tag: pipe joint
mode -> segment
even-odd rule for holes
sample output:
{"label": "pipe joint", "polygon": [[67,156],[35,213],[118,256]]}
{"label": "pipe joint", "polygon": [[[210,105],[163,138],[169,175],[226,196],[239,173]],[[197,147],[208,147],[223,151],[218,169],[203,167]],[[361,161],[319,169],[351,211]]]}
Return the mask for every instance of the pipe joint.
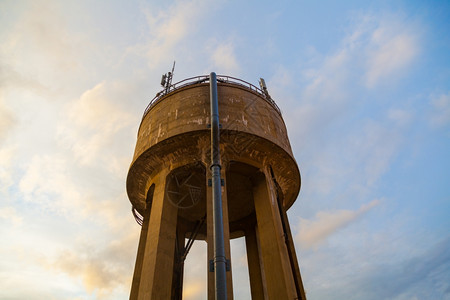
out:
{"label": "pipe joint", "polygon": [[218,167],[220,171],[221,169],[222,168],[220,164],[216,163],[213,164],[211,164],[210,167],[211,171],[214,167]]}

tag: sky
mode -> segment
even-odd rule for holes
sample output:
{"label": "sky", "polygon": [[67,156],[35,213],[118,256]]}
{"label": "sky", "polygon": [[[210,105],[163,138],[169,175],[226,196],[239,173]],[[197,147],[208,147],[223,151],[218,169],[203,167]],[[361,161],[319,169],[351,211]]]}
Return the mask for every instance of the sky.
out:
{"label": "sky", "polygon": [[[256,85],[260,77],[265,79],[269,92],[282,111],[295,157],[300,168],[302,183],[300,194],[288,213],[304,284],[308,299],[450,299],[450,2],[446,1],[153,1],[54,1],[0,0],[0,299],[128,299],[140,230],[132,215],[125,188],[126,175],[133,155],[138,127],[145,107],[160,89],[160,78],[176,62],[174,82],[193,76],[214,72],[240,78]],[[206,299],[206,244],[198,240],[186,259],[184,299]],[[232,240],[232,262],[235,299],[250,299],[244,239]]]}

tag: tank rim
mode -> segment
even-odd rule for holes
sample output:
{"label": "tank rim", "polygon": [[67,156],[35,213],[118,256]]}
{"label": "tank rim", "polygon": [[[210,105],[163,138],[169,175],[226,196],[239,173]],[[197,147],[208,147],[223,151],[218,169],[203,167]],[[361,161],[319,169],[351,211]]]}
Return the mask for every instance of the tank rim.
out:
{"label": "tank rim", "polygon": [[[200,75],[198,76],[190,77],[175,83],[164,89],[156,94],[154,98],[149,103],[144,111],[142,119],[144,119],[147,114],[155,104],[159,102],[167,96],[180,89],[190,86],[200,84],[209,83],[209,75]],[[217,80],[219,85],[223,83],[241,87],[251,91],[251,92],[255,93],[263,98],[272,105],[281,116],[281,110],[275,102],[271,97],[267,91],[267,89],[263,90],[248,82],[238,78],[226,75],[217,75]]]}

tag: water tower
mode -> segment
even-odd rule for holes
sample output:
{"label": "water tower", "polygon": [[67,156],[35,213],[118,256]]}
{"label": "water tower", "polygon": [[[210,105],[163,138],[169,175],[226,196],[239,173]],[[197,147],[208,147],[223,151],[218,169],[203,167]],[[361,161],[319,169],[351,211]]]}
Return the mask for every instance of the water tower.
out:
{"label": "water tower", "polygon": [[252,299],[306,299],[286,212],[296,199],[300,188],[300,173],[292,152],[280,110],[270,96],[262,78],[259,88],[245,81],[228,76],[209,75],[190,78],[171,85],[172,72],[162,78],[163,89],[150,103],[146,109],[139,128],[134,156],[127,178],[127,190],[135,218],[142,227],[132,285],[130,299],[182,299],[184,260],[195,240],[207,241],[208,275],[208,299],[233,299],[232,266],[230,259],[230,239],[245,236]]}

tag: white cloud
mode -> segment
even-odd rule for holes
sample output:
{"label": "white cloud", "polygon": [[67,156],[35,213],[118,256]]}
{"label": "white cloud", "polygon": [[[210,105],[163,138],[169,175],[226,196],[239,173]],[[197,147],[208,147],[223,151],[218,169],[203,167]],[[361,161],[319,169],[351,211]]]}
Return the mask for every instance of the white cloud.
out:
{"label": "white cloud", "polygon": [[127,111],[124,104],[128,95],[126,95],[127,87],[119,84],[110,84],[103,82],[98,84],[93,88],[83,93],[79,99],[68,104],[64,116],[68,116],[68,119],[63,119],[58,127],[58,135],[59,145],[72,151],[75,158],[79,160],[82,164],[92,164],[98,160],[105,163],[107,167],[114,158],[108,150],[109,146],[114,140],[118,138],[118,132],[124,129],[128,129],[135,124],[136,118]]}
{"label": "white cloud", "polygon": [[418,44],[415,37],[411,34],[398,32],[385,32],[391,29],[392,31],[392,26],[387,25],[386,28],[379,28],[373,33],[370,48],[368,51],[368,63],[366,75],[367,79],[366,83],[368,87],[373,87],[380,81],[386,81],[386,78],[390,78],[398,72],[410,64],[418,53]]}
{"label": "white cloud", "polygon": [[221,43],[215,46],[212,51],[211,58],[213,65],[213,69],[217,69],[219,73],[224,74],[231,74],[239,72],[239,65],[236,58],[235,49],[234,51],[235,45],[231,42],[224,42],[226,43]]}
{"label": "white cloud", "polygon": [[[0,145],[16,123],[16,120],[14,115],[10,109],[5,105],[0,92]],[[0,84],[0,89],[1,87],[1,82]]]}
{"label": "white cloud", "polygon": [[[374,88],[377,84],[389,82],[399,76],[412,64],[414,60],[420,52],[420,46],[419,42],[421,32],[413,22],[406,20],[400,15],[371,15],[365,14],[359,16],[355,25],[343,40],[340,48],[330,57],[348,57],[347,64],[344,69],[336,70],[338,75],[341,71],[350,70],[357,71],[364,80],[365,87]],[[359,81],[361,79],[358,75],[354,78]]]}
{"label": "white cloud", "polygon": [[[342,121],[337,118],[328,128],[312,128],[310,132],[305,133],[306,137],[300,139],[296,136],[294,140],[303,141],[313,145],[299,147],[299,164],[302,175],[302,194],[305,199],[315,199],[315,207],[319,207],[318,201],[329,202],[330,197],[335,198],[334,205],[352,205],[351,201],[367,198],[372,193],[382,177],[390,169],[392,164],[405,142],[410,116],[409,111],[393,110],[388,112],[378,120],[363,120],[351,124],[351,128],[344,127],[344,129],[338,125]],[[305,118],[312,117],[308,113],[309,106],[303,106]],[[315,119],[319,126],[325,126]]]}
{"label": "white cloud", "polygon": [[[349,72],[351,61],[351,53],[346,49],[341,49],[335,53],[322,59],[318,65],[311,68],[305,68],[301,77],[305,81],[305,86],[297,92],[298,96],[290,103],[294,107],[282,108],[285,113],[284,117],[287,123],[290,133],[294,133],[297,140],[311,140],[311,135],[317,137],[327,129],[335,120],[340,118],[346,112],[346,108],[351,102],[351,95],[352,91],[349,87],[351,80],[351,73]],[[292,98],[291,94],[280,98]],[[294,85],[299,83],[294,81]]]}
{"label": "white cloud", "polygon": [[370,121],[369,120],[366,125],[348,140],[349,144],[348,149],[352,155],[346,156],[347,162],[351,165],[353,170],[361,173],[352,175],[361,180],[363,184],[369,186],[373,185],[388,169],[399,148],[403,141],[402,130],[397,126],[380,122]]}
{"label": "white cloud", "polygon": [[166,10],[160,10],[155,12],[151,6],[143,11],[146,15],[149,28],[149,39],[146,45],[135,47],[140,52],[143,48],[146,53],[150,67],[152,68],[161,63],[167,63],[176,58],[176,54],[181,54],[185,55],[186,48],[182,47],[181,42],[191,36],[201,24],[202,17],[206,15],[208,11],[214,7],[208,2],[200,0],[186,1],[178,2]]}
{"label": "white cloud", "polygon": [[341,42],[336,51],[322,58],[319,54],[313,54],[312,62],[322,61],[317,65],[311,68],[304,68],[303,76],[308,83],[301,98],[312,101],[316,104],[326,101],[327,105],[337,103],[344,104],[352,97],[351,92],[357,85],[362,83],[367,87],[371,88],[382,82],[390,82],[410,66],[420,51],[419,42],[419,33],[413,23],[409,23],[400,19],[379,16],[377,17],[364,15],[360,17],[358,22]]}
{"label": "white cloud", "polygon": [[19,187],[24,199],[37,205],[41,210],[64,216],[73,222],[88,220],[94,221],[99,224],[106,225],[108,229],[116,233],[124,230],[124,224],[128,224],[130,220],[122,217],[124,213],[129,212],[129,204],[123,190],[117,187],[117,182],[123,182],[123,177],[103,171],[84,167],[80,168],[67,157],[60,154],[51,156],[34,156],[25,170],[25,175],[20,179]]}
{"label": "white cloud", "polygon": [[7,206],[9,207],[1,207],[0,210],[0,219],[4,219],[10,222],[14,225],[18,225],[22,224],[23,218],[18,214],[17,210],[13,207]]}
{"label": "white cloud", "polygon": [[445,125],[450,124],[450,92],[446,93],[448,94],[443,94],[431,100],[431,103],[433,111],[431,116],[431,120],[430,121],[433,126],[440,127],[447,126]]}
{"label": "white cloud", "polygon": [[390,120],[401,126],[405,126],[409,124],[412,120],[413,116],[411,112],[404,109],[396,109],[392,108],[388,110],[388,116],[389,120]]}
{"label": "white cloud", "polygon": [[334,106],[338,103],[342,104],[346,99],[347,94],[346,90],[349,77],[349,66],[351,63],[351,52],[344,46],[342,49],[324,59],[322,63],[316,68],[306,69],[303,75],[309,82],[304,91],[302,97],[310,101],[318,102],[323,105],[326,102]]}
{"label": "white cloud", "polygon": [[0,148],[0,193],[1,193],[5,195],[7,194],[7,189],[14,184],[13,178],[12,175],[12,160],[16,151],[16,147],[9,146],[7,147]]}
{"label": "white cloud", "polygon": [[48,261],[44,264],[48,268],[60,271],[74,278],[81,280],[86,291],[90,294],[95,293],[97,299],[109,299],[110,293],[122,290],[127,294],[131,286],[132,270],[137,247],[138,235],[135,230],[133,235],[129,233],[121,237],[113,239],[111,242],[105,245],[98,245],[98,243],[86,242],[80,242],[71,249],[61,251],[54,261]]}
{"label": "white cloud", "polygon": [[62,157],[50,156],[35,156],[31,160],[27,169],[19,184],[19,187],[26,200],[37,203],[44,208],[49,210],[58,211],[64,214],[76,212],[76,208],[80,202],[81,196],[80,189],[74,185],[73,181],[70,179],[69,174],[68,166]]}
{"label": "white cloud", "polygon": [[[328,197],[331,192],[344,194],[341,199],[364,198],[380,177],[388,171],[393,161],[407,138],[406,134],[412,125],[415,115],[412,111],[399,105],[401,99],[391,106],[382,103],[385,99],[373,98],[373,90],[366,87],[373,87],[379,84],[393,82],[403,75],[405,70],[413,64],[415,58],[420,51],[418,43],[420,31],[415,30],[416,25],[399,17],[372,16],[362,15],[341,41],[338,47],[326,56],[313,52],[310,62],[305,62],[298,80],[290,85],[293,91],[274,90],[277,98],[294,100],[283,100],[289,107],[282,107],[295,154],[301,157],[300,162],[304,177],[303,192],[313,191],[317,194]],[[375,107],[379,102],[381,106]]]}
{"label": "white cloud", "polygon": [[361,206],[358,210],[354,211],[350,210],[339,210],[330,212],[328,211],[321,211],[316,214],[314,220],[300,219],[300,222],[298,226],[298,233],[296,237],[300,247],[306,248],[315,247],[325,240],[331,235],[337,231],[348,225],[363,215],[371,209],[379,204],[380,200],[374,200],[369,203]]}
{"label": "white cloud", "polygon": [[65,15],[56,1],[27,1],[18,11],[17,20],[13,24],[4,24],[9,28],[0,48],[0,62],[8,74],[1,79],[8,83],[14,82],[18,86],[25,89],[33,89],[41,93],[45,88],[53,91],[57,89],[55,82],[61,82],[67,79],[66,84],[57,87],[68,90],[79,81],[79,77],[73,80],[75,71],[80,71],[80,61],[86,57],[86,50],[91,48],[89,41],[74,30],[70,30],[68,25],[71,15]]}

